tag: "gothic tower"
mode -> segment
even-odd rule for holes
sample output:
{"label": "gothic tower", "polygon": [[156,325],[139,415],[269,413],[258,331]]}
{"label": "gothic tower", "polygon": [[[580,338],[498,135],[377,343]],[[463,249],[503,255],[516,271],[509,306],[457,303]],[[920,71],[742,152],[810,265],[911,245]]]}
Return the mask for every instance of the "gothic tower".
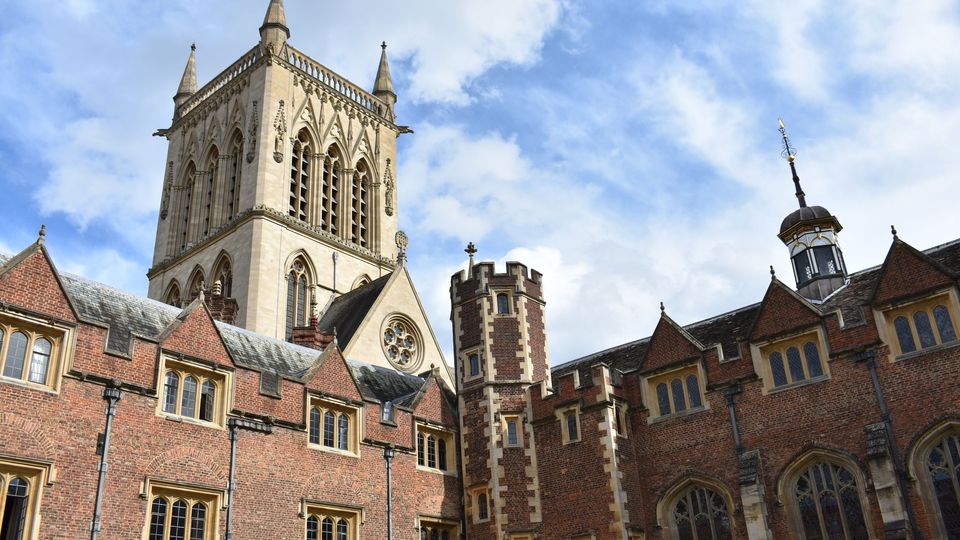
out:
{"label": "gothic tower", "polygon": [[219,280],[225,296],[235,297],[239,307],[235,323],[247,329],[284,339],[291,336],[293,327],[303,326],[337,296],[393,271],[397,266],[396,140],[402,129],[395,124],[395,99],[384,43],[373,93],[353,84],[292,46],[282,0],[271,0],[260,30],[260,40],[238,60],[201,87],[197,86],[196,51],[192,48],[174,103],[173,124],[157,132],[169,142],[153,262],[148,274],[150,298],[177,304],[187,301],[205,283],[207,289]]}
{"label": "gothic tower", "polygon": [[537,382],[549,380],[541,274],[515,262],[507,262],[506,273],[496,273],[492,262],[473,264],[473,247],[471,243],[469,270],[452,276],[451,290],[456,380],[459,394],[458,408],[461,413],[462,478],[467,506],[467,537],[506,538],[520,533],[533,535],[542,524],[540,495],[529,393]]}
{"label": "gothic tower", "polygon": [[795,163],[795,153],[787,135],[784,124],[781,119],[780,128],[785,156],[789,163],[796,192],[799,208],[788,215],[782,222],[778,236],[789,249],[796,280],[798,292],[803,297],[819,303],[846,283],[846,270],[838,240],[838,234],[842,228],[837,218],[822,206],[808,206],[801,186]]}

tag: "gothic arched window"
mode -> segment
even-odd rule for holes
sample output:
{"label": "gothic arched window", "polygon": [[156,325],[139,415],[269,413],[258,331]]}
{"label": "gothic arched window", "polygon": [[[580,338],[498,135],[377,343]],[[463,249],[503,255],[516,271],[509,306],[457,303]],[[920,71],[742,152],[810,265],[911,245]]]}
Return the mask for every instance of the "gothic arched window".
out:
{"label": "gothic arched window", "polygon": [[198,267],[194,272],[189,283],[189,294],[191,300],[197,297],[205,287],[205,277],[203,271]]}
{"label": "gothic arched window", "polygon": [[201,208],[202,212],[202,219],[201,223],[202,237],[208,236],[213,224],[212,219],[213,198],[215,187],[215,183],[218,171],[220,158],[218,149],[214,146],[210,151],[207,162],[205,177],[203,184]]}
{"label": "gothic arched window", "polygon": [[321,201],[321,228],[334,234],[338,233],[338,204],[343,164],[342,154],[335,144],[328,149],[324,164],[322,176]]}
{"label": "gothic arched window", "polygon": [[213,275],[213,279],[220,282],[221,290],[221,294],[225,297],[232,297],[232,269],[230,261],[228,257],[225,254],[220,260],[217,265]]}
{"label": "gothic arched window", "polygon": [[291,158],[290,187],[289,215],[301,221],[308,221],[309,179],[313,158],[312,153],[313,149],[308,132],[304,128],[299,133],[294,143]]}
{"label": "gothic arched window", "polygon": [[169,288],[166,296],[164,302],[169,305],[176,307],[181,307],[182,300],[181,299],[181,294],[179,285],[175,281]]}
{"label": "gothic arched window", "polygon": [[370,184],[370,172],[366,161],[361,159],[358,163],[352,179],[351,198],[351,223],[350,240],[364,247],[368,245],[368,188]]}
{"label": "gothic arched window", "polygon": [[670,509],[671,528],[673,533],[673,538],[677,540],[732,540],[731,525],[727,504],[723,496],[710,488],[699,485],[695,485],[682,492],[672,502]]}
{"label": "gothic arched window", "polygon": [[309,320],[310,298],[313,286],[308,267],[302,257],[298,257],[290,267],[287,277],[286,334],[288,339],[292,336],[294,327],[305,327]]}
{"label": "gothic arched window", "polygon": [[191,212],[193,208],[193,203],[194,191],[196,180],[196,169],[195,164],[191,161],[187,166],[185,174],[179,190],[181,199],[181,209],[176,224],[177,236],[176,241],[179,242],[179,250],[183,251],[192,239],[190,231],[191,227]]}
{"label": "gothic arched window", "polygon": [[939,518],[943,527],[942,531],[948,539],[960,538],[960,433],[954,432],[942,438],[934,445],[927,455],[922,469],[927,475],[934,500],[939,510]]}
{"label": "gothic arched window", "polygon": [[800,469],[788,486],[792,491],[793,509],[798,519],[801,537],[805,539],[819,539],[858,540],[870,537],[861,503],[861,493],[855,475],[845,466],[828,460],[816,460]]}
{"label": "gothic arched window", "polygon": [[225,188],[223,194],[224,221],[227,222],[233,219],[239,211],[239,199],[241,183],[242,158],[243,150],[243,137],[239,130],[234,135],[229,147],[229,157],[227,165],[228,168]]}

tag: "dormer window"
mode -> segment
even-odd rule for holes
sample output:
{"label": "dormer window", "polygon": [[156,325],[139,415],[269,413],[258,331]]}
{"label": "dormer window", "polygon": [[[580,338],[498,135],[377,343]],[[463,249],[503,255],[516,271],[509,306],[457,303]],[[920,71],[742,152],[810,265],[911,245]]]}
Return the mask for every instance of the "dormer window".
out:
{"label": "dormer window", "polygon": [[[704,409],[703,391],[701,387],[702,377],[696,364],[648,378],[646,383],[648,399],[648,408],[651,412],[651,420],[676,415],[687,414]],[[618,423],[622,422],[622,412],[618,411],[615,419]],[[618,434],[621,429],[617,428]]]}
{"label": "dormer window", "polygon": [[221,426],[224,426],[226,410],[225,396],[229,380],[226,372],[212,370],[190,363],[165,359],[161,369],[161,378],[162,398],[159,412],[165,416]]}
{"label": "dormer window", "polygon": [[758,371],[764,379],[766,390],[786,388],[804,383],[819,381],[829,376],[827,369],[827,357],[823,339],[818,329],[804,334],[760,345],[758,353]]}
{"label": "dormer window", "polygon": [[892,348],[896,355],[901,356],[957,342],[958,329],[956,323],[954,302],[950,294],[942,294],[929,299],[892,309],[884,313],[887,324],[887,334]]}
{"label": "dormer window", "polygon": [[6,321],[0,320],[0,362],[2,377],[6,381],[23,383],[29,386],[40,386],[54,389],[58,386],[61,358],[66,340],[66,331],[61,328],[50,328],[45,325],[33,324],[27,321],[14,320]]}

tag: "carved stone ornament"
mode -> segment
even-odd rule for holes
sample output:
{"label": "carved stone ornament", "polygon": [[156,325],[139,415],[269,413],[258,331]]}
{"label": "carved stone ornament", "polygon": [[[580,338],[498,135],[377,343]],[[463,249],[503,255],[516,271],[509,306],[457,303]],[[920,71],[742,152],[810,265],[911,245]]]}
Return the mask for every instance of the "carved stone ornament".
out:
{"label": "carved stone ornament", "polygon": [[394,212],[393,200],[394,194],[394,180],[393,182],[390,166],[390,160],[388,158],[384,175],[385,195],[385,202],[384,209],[387,216],[392,216]]}
{"label": "carved stone ornament", "polygon": [[274,159],[277,163],[283,163],[283,156],[284,140],[286,132],[286,123],[284,109],[284,101],[280,99],[277,115],[274,124],[274,128],[276,132],[275,139],[275,147],[273,155]]}
{"label": "carved stone ornament", "polygon": [[258,103],[255,99],[253,102],[251,118],[248,129],[248,141],[246,157],[247,163],[252,163],[255,157],[257,138],[258,125],[257,120],[257,107]]}
{"label": "carved stone ornament", "polygon": [[172,185],[173,167],[173,161],[168,162],[168,169],[164,185],[160,211],[160,216],[161,220],[165,220],[168,215],[170,195]]}

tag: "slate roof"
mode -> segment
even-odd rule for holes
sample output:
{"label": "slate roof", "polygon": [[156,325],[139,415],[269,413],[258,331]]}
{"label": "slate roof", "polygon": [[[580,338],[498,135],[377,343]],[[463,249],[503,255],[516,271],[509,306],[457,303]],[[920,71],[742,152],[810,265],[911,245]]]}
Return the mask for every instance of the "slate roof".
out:
{"label": "slate roof", "polygon": [[[740,356],[738,342],[747,341],[752,324],[760,309],[760,302],[682,327],[707,347],[720,344],[727,360]],[[819,305],[812,304],[820,313],[827,314],[840,310],[845,326],[855,325],[866,321],[865,313],[876,283],[880,276],[881,266],[876,266],[851,274],[847,283]],[[651,337],[641,339],[623,344],[552,367],[552,376],[556,378],[579,369],[582,382],[590,377],[589,367],[598,363],[604,363],[622,372],[639,370]],[[955,274],[960,273],[960,238],[951,242],[922,251]]]}
{"label": "slate roof", "polygon": [[381,277],[336,298],[329,306],[318,323],[318,328],[321,332],[330,333],[336,330],[338,342],[345,344],[349,343],[366,315],[379,297],[392,273]]}
{"label": "slate roof", "polygon": [[383,402],[392,400],[396,406],[409,406],[425,382],[423,378],[383,367],[370,364],[356,360],[348,359],[347,364],[360,389],[362,396],[366,399],[371,399]]}

